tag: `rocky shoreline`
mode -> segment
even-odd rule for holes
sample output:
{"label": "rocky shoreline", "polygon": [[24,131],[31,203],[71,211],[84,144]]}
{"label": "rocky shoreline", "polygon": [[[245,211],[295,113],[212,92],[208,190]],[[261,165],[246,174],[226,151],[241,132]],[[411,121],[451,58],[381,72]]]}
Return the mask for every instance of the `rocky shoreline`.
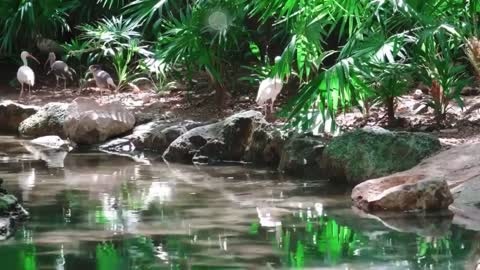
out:
{"label": "rocky shoreline", "polygon": [[3,183],[3,179],[0,178],[0,240],[4,240],[11,236],[18,224],[28,218],[29,214],[19,203],[17,198],[1,187]]}
{"label": "rocky shoreline", "polygon": [[[260,111],[246,110],[215,122],[199,122],[186,119],[178,119],[169,114],[149,115],[131,112],[119,103],[98,104],[95,100],[81,97],[70,103],[50,103],[42,107],[28,106],[9,101],[0,102],[0,114],[4,124],[0,129],[1,133],[15,133],[20,136],[34,139],[29,145],[42,153],[52,150],[67,152],[76,147],[85,146],[107,152],[136,158],[142,153],[148,153],[153,159],[173,163],[212,165],[226,163],[251,164],[255,166],[268,166],[288,175],[313,179],[329,179],[335,183],[357,185],[352,192],[353,205],[366,212],[391,211],[421,211],[443,209],[461,209],[471,211],[464,202],[460,207],[458,202],[467,201],[469,206],[474,205],[460,189],[476,182],[477,163],[472,149],[480,148],[477,144],[456,146],[442,152],[440,141],[432,135],[419,132],[395,132],[375,127],[358,129],[333,138],[308,134],[293,134],[266,121]],[[465,172],[465,177],[458,177],[459,172]]]}

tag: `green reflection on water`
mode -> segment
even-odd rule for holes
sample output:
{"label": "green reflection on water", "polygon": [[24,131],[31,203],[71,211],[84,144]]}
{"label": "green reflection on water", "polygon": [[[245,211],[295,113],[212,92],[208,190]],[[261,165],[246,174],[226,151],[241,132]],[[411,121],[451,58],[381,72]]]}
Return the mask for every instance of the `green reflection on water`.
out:
{"label": "green reflection on water", "polygon": [[[252,222],[244,234],[234,237],[262,241],[271,241],[273,254],[278,254],[277,261],[271,257],[257,260],[256,264],[264,266],[271,261],[274,268],[304,269],[309,267],[334,266],[346,263],[366,263],[372,261],[382,261],[386,262],[396,261],[406,263],[412,269],[464,269],[457,267],[443,267],[454,264],[453,260],[465,260],[472,251],[470,239],[476,234],[455,227],[447,235],[439,237],[426,237],[390,231],[374,238],[368,236],[347,226],[339,224],[335,219],[325,216],[309,218],[300,218],[296,215],[289,215],[281,218],[282,224],[274,229],[261,227],[257,221]],[[218,265],[208,265],[212,260],[229,261],[199,254],[206,248],[213,249],[214,245],[202,247],[195,244],[194,235],[166,235],[157,236],[144,236],[122,237],[96,243],[93,251],[96,270],[124,269],[245,269],[244,267],[230,266],[223,262]],[[38,254],[53,248],[35,245],[35,239],[28,230],[20,230],[14,237],[24,243],[13,246],[0,246],[0,256],[5,269],[18,269],[29,270],[46,268],[38,265],[39,261]],[[88,254],[92,247],[90,243],[82,243],[78,249],[81,254],[65,254],[67,269],[86,269],[72,264],[68,261],[86,261],[91,260]],[[195,235],[201,239],[215,239],[217,231],[204,231]],[[235,255],[227,252],[219,256],[231,257],[232,262],[236,260]],[[43,266],[54,258],[40,260]],[[88,265],[87,261],[78,265]],[[105,219],[107,223],[114,221]]]}

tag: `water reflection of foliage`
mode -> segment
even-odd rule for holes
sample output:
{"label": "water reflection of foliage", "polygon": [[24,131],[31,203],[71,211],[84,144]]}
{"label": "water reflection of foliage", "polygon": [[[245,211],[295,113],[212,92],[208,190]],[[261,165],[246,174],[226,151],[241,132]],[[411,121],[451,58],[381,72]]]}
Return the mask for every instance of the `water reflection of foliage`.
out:
{"label": "water reflection of foliage", "polygon": [[365,241],[365,237],[356,233],[348,227],[340,225],[333,219],[323,216],[315,218],[308,218],[292,226],[286,225],[282,230],[282,237],[280,242],[276,243],[278,247],[282,249],[283,257],[282,263],[287,266],[300,269],[306,266],[320,265],[335,265],[342,261],[344,258],[352,256],[357,248]]}
{"label": "water reflection of foliage", "polygon": [[[350,227],[339,224],[336,220],[326,216],[310,217],[300,215],[283,217],[282,224],[274,230],[261,228],[259,223],[253,223],[250,227],[250,234],[258,237],[263,234],[272,241],[274,246],[282,256],[281,262],[283,267],[287,267],[295,269],[301,269],[309,267],[332,266],[343,264],[369,264],[373,263],[380,264],[407,264],[407,268],[420,269],[436,269],[441,266],[458,264],[467,258],[472,247],[471,238],[476,233],[465,231],[456,227],[452,228],[449,234],[439,237],[428,237],[407,233],[403,233],[392,231],[377,235],[369,236],[367,231],[356,231]],[[281,237],[272,237],[272,233],[279,235],[277,230],[281,230]]]}

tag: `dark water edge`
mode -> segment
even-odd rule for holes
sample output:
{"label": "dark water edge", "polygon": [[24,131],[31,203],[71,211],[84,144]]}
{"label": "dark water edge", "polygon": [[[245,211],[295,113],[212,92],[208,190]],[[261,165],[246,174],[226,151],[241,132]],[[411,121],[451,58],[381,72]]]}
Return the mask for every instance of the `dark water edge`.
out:
{"label": "dark water edge", "polygon": [[18,227],[13,237],[0,243],[0,269],[58,269],[81,270],[132,269],[405,269],[474,269],[480,256],[480,234],[452,224],[449,213],[367,215],[351,209],[349,190],[327,182],[290,179],[269,171],[239,166],[207,167],[168,165],[158,162],[148,164],[136,162],[129,158],[96,152],[77,152],[54,157],[63,161],[64,168],[52,168],[51,158],[30,152],[21,141],[11,137],[0,137],[0,177],[5,178],[5,187],[20,199],[31,215],[30,220]]}

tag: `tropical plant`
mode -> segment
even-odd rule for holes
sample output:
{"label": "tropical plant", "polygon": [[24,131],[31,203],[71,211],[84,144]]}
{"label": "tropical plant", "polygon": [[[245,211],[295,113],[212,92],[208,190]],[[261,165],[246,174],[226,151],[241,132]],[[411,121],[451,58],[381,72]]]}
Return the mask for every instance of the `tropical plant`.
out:
{"label": "tropical plant", "polygon": [[50,38],[59,41],[63,41],[72,30],[71,25],[77,25],[83,23],[89,22],[107,14],[111,15],[116,14],[130,1],[126,0],[44,0],[40,1],[32,0],[6,0],[0,2],[0,51],[4,53],[11,53],[15,50],[22,49],[30,49],[40,37]]}
{"label": "tropical plant", "polygon": [[340,111],[344,111],[352,106],[365,104],[366,100],[372,98],[372,88],[368,81],[370,76],[363,76],[375,71],[366,69],[376,69],[377,64],[371,65],[374,57],[388,64],[406,64],[418,70],[414,64],[416,56],[414,52],[421,46],[423,37],[431,35],[433,31],[443,25],[464,36],[473,32],[475,28],[471,26],[470,21],[474,21],[476,17],[471,14],[472,9],[479,10],[477,1],[461,1],[457,0],[441,1],[385,1],[319,0],[309,1],[295,0],[289,1],[262,0],[250,5],[251,14],[259,15],[263,22],[275,17],[277,36],[286,33],[290,36],[283,52],[284,66],[280,71],[284,77],[295,70],[302,82],[299,95],[293,98],[282,112],[291,122],[291,126],[303,129],[311,129],[317,111],[327,120],[326,113],[332,118]]}
{"label": "tropical plant", "polygon": [[149,49],[149,47],[142,42],[141,35],[137,30],[139,26],[138,22],[131,19],[127,19],[122,16],[118,17],[113,17],[109,19],[103,19],[96,23],[83,25],[78,28],[82,33],[79,37],[80,41],[73,41],[67,48],[73,49],[68,53],[80,60],[86,55],[89,63],[98,62],[106,63],[107,67],[113,69],[118,78],[118,88],[120,89],[137,80],[142,79],[139,69],[140,63],[143,59],[151,57],[153,54]]}
{"label": "tropical plant", "polygon": [[11,53],[18,48],[28,48],[35,43],[37,36],[40,35],[52,38],[56,38],[70,31],[70,27],[67,22],[68,14],[76,5],[74,1],[51,0],[44,1],[26,0],[8,0],[0,2],[0,25],[1,29],[0,42],[0,50],[4,53]]}
{"label": "tropical plant", "polygon": [[191,80],[194,72],[203,71],[207,72],[212,86],[216,91],[220,103],[227,93],[227,68],[233,68],[232,62],[239,53],[242,41],[247,41],[247,33],[244,28],[242,22],[246,14],[241,7],[244,2],[243,0],[224,0],[222,1],[198,1],[182,10],[178,11],[179,15],[169,12],[168,17],[161,20],[162,28],[166,30],[159,39],[159,49],[158,57],[165,63],[172,66],[185,66],[187,78]]}
{"label": "tropical plant", "polygon": [[434,31],[432,35],[421,39],[421,45],[417,53],[417,64],[424,83],[431,86],[431,93],[432,99],[426,103],[434,109],[437,123],[441,124],[445,117],[452,100],[456,101],[463,108],[463,103],[460,94],[463,87],[470,83],[470,79],[467,74],[465,65],[458,63],[463,52],[462,48],[463,40],[459,34],[448,27],[443,26]]}
{"label": "tropical plant", "polygon": [[412,66],[408,64],[396,63],[375,62],[373,63],[362,63],[357,66],[362,75],[362,80],[366,83],[369,88],[366,97],[362,98],[367,116],[369,107],[378,102],[385,105],[387,113],[386,114],[389,125],[395,125],[395,117],[396,99],[404,94],[408,89],[412,80]]}

